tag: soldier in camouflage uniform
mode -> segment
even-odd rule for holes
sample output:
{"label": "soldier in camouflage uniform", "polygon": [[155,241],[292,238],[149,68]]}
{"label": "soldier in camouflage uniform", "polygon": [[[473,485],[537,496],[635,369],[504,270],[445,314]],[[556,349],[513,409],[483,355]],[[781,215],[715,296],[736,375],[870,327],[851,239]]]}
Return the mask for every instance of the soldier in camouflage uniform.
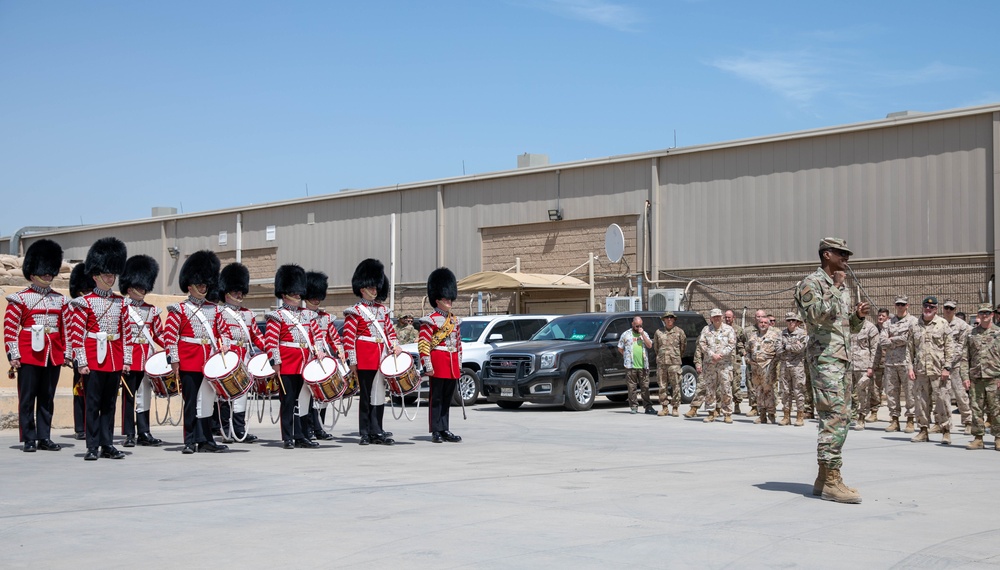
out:
{"label": "soldier in camouflage uniform", "polygon": [[823,499],[846,503],[861,503],[861,496],[857,491],[844,483],[840,473],[843,464],[842,449],[847,435],[850,418],[850,393],[848,383],[848,370],[850,363],[848,353],[849,335],[860,330],[869,309],[868,303],[860,303],[852,312],[850,294],[844,284],[847,262],[852,254],[844,240],[837,238],[824,238],[819,245],[820,268],[806,277],[797,285],[794,300],[805,321],[809,338],[806,354],[814,385],[814,402],[818,425],[817,451],[819,472],[812,492]]}
{"label": "soldier in camouflage uniform", "polygon": [[896,315],[884,324],[885,335],[883,347],[884,353],[884,381],[890,417],[890,422],[885,432],[899,432],[899,418],[901,410],[901,399],[905,394],[907,423],[904,431],[911,434],[914,430],[913,423],[915,402],[912,392],[912,386],[908,379],[909,375],[912,371],[911,336],[911,328],[916,325],[916,317],[907,313],[909,299],[905,296],[898,296],[895,302]]}
{"label": "soldier in camouflage uniform", "polygon": [[1000,387],[1000,326],[994,325],[989,304],[980,305],[978,312],[979,322],[967,337],[960,356],[963,367],[967,368],[969,374],[965,377],[964,386],[970,390],[971,396],[973,441],[968,444],[967,449],[984,449],[983,438],[985,432],[985,426],[983,421],[984,411],[990,423],[991,433],[994,437],[994,449],[1000,452],[1000,418],[1000,405],[997,400],[997,392]]}
{"label": "soldier in camouflage uniform", "polygon": [[882,403],[884,370],[885,350],[888,343],[887,330],[884,325],[891,317],[888,309],[882,308],[878,310],[875,325],[879,335],[875,355],[872,366],[873,374],[869,392],[869,413],[865,420],[870,423],[878,420],[878,411]]}
{"label": "soldier in camouflage uniform", "polygon": [[782,365],[780,373],[781,395],[783,410],[783,417],[779,424],[785,426],[791,424],[791,412],[794,404],[796,415],[795,426],[804,426],[804,412],[805,400],[804,395],[805,385],[804,354],[808,338],[804,330],[801,326],[801,319],[796,312],[787,312],[786,317],[787,328],[781,332],[781,343],[778,355]]}
{"label": "soldier in camouflage uniform", "polygon": [[686,335],[680,327],[676,327],[676,315],[672,312],[668,311],[661,316],[665,327],[654,334],[653,345],[657,361],[657,376],[659,387],[659,399],[661,406],[660,416],[666,416],[670,413],[668,407],[668,386],[673,409],[673,416],[679,416],[679,408],[682,396],[680,383],[681,377],[682,356],[686,347]]}
{"label": "soldier in camouflage uniform", "polygon": [[396,329],[397,337],[397,341],[400,345],[416,343],[419,337],[419,332],[413,324],[413,317],[409,315],[404,315],[398,318],[399,327]]}
{"label": "soldier in camouflage uniform", "polygon": [[951,393],[957,404],[966,435],[971,434],[971,411],[969,395],[964,387],[964,380],[968,378],[968,371],[961,363],[961,357],[960,352],[972,328],[963,317],[956,314],[957,304],[954,300],[948,299],[943,302],[944,313],[943,317],[948,322],[956,351],[956,361],[952,363],[950,379]]}
{"label": "soldier in camouflage uniform", "polygon": [[774,387],[777,380],[777,362],[775,358],[781,345],[781,334],[777,327],[770,327],[770,320],[765,311],[759,309],[756,313],[757,327],[748,333],[746,348],[748,360],[751,366],[751,384],[756,396],[758,416],[753,423],[757,424],[776,423],[776,407],[774,391]]}
{"label": "soldier in camouflage uniform", "polygon": [[735,350],[732,354],[733,360],[732,389],[734,404],[734,414],[741,413],[740,405],[742,401],[742,384],[743,360],[745,353],[746,334],[744,328],[735,322],[735,313],[731,310],[727,310],[724,314],[724,322],[733,328],[737,336],[737,342]]}
{"label": "soldier in camouflage uniform", "polygon": [[936,297],[930,295],[924,299],[922,316],[912,330],[911,339],[911,351],[914,363],[908,377],[913,383],[919,433],[912,438],[910,442],[927,442],[932,405],[934,409],[934,420],[942,434],[942,443],[950,444],[951,413],[950,402],[950,370],[956,358],[956,353],[950,328],[946,320],[937,314],[938,302]]}
{"label": "soldier in camouflage uniform", "polygon": [[871,402],[869,393],[871,389],[874,363],[880,340],[880,335],[876,326],[866,319],[860,331],[850,336],[850,343],[852,371],[852,382],[851,386],[852,400],[852,415],[855,419],[855,430],[864,430],[866,417],[869,412]]}
{"label": "soldier in camouflage uniform", "polygon": [[[731,355],[736,346],[736,335],[734,330],[723,322],[723,315],[721,309],[712,309],[710,313],[711,323],[703,328],[698,340],[699,354],[704,360],[696,360],[696,367],[700,377],[700,382],[705,385],[705,395],[709,416],[704,420],[707,424],[713,422],[720,413],[724,416],[725,423],[732,423],[732,402],[731,385],[732,363]],[[693,417],[698,410],[693,401],[692,407],[684,416]]]}

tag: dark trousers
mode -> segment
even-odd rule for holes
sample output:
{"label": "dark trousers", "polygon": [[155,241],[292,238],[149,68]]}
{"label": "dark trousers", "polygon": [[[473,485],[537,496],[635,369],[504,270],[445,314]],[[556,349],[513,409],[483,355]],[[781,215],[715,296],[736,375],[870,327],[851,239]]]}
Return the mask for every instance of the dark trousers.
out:
{"label": "dark trousers", "polygon": [[[77,365],[74,362],[73,369],[73,390],[74,420],[74,431],[78,434],[85,432],[85,418],[86,402],[84,392],[85,379],[79,374]],[[77,386],[79,386],[79,390],[82,394],[77,396]]]}
{"label": "dark trousers", "polygon": [[302,375],[281,374],[282,385],[280,396],[280,414],[281,436],[283,441],[298,439],[303,439],[302,422],[296,413],[297,400],[303,385]]}
{"label": "dark trousers", "polygon": [[122,390],[122,434],[126,436],[135,436],[137,431],[141,434],[145,434],[150,432],[149,420],[149,412],[137,414],[135,408],[135,399],[134,395],[139,386],[144,375],[143,371],[132,371],[124,376],[124,381],[128,389]]}
{"label": "dark trousers", "polygon": [[100,446],[107,447],[112,445],[113,429],[115,421],[115,406],[117,398],[118,387],[121,381],[121,371],[103,372],[91,370],[85,378],[86,418],[85,426],[86,430],[86,440],[88,449],[95,449]]}
{"label": "dark trousers", "polygon": [[197,418],[197,404],[198,396],[204,377],[201,372],[186,371],[180,370],[181,389],[183,402],[184,428],[184,445],[192,445],[214,441],[211,429],[211,417],[203,418]]}
{"label": "dark trousers", "polygon": [[444,378],[430,377],[429,382],[430,398],[429,429],[430,432],[438,432],[449,431],[449,425],[450,409],[457,387],[457,380]]}
{"label": "dark trousers", "polygon": [[18,370],[19,425],[21,441],[32,441],[50,439],[52,418],[54,407],[54,397],[59,375],[59,366],[39,366],[27,364],[22,364]]}
{"label": "dark trousers", "polygon": [[379,435],[383,433],[384,399],[384,394],[378,403],[372,403],[371,398],[371,390],[376,374],[376,370],[367,370],[357,369],[360,388],[359,421],[359,432],[361,436],[368,436]]}

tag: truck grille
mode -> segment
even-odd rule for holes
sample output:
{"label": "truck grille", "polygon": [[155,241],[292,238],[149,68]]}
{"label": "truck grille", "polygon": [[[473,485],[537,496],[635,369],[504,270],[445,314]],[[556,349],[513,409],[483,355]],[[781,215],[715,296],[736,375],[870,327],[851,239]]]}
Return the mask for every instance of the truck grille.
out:
{"label": "truck grille", "polygon": [[490,371],[490,376],[500,378],[505,377],[510,378],[514,378],[519,376],[518,372],[520,371],[520,376],[525,376],[531,372],[533,368],[533,357],[530,355],[491,355],[489,363]]}

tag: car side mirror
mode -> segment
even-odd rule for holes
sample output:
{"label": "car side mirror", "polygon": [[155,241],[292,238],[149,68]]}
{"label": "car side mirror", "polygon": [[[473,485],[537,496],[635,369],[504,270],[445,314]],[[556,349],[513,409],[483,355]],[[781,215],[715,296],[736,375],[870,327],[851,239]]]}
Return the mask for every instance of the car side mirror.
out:
{"label": "car side mirror", "polygon": [[489,335],[488,340],[490,342],[501,342],[504,340],[502,334],[496,333],[497,334],[493,334]]}
{"label": "car side mirror", "polygon": [[619,334],[614,332],[607,332],[602,339],[602,343],[616,343],[619,339]]}

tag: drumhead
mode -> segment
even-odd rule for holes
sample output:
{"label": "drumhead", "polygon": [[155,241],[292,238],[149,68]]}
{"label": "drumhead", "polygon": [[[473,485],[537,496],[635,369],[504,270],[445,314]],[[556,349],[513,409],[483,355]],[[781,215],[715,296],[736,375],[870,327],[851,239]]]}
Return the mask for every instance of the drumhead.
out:
{"label": "drumhead", "polygon": [[379,369],[384,376],[394,377],[400,375],[413,366],[413,361],[412,356],[408,353],[404,352],[397,356],[389,355],[384,358],[380,364]]}
{"label": "drumhead", "polygon": [[164,376],[170,373],[172,369],[170,365],[167,361],[168,354],[166,350],[155,352],[150,358],[146,359],[145,368],[145,372],[152,376]]}
{"label": "drumhead", "polygon": [[205,364],[203,371],[204,375],[209,378],[221,378],[230,374],[239,365],[239,356],[234,352],[231,351],[224,354],[218,353],[211,356]]}
{"label": "drumhead", "polygon": [[269,361],[268,357],[266,353],[261,353],[251,358],[247,365],[247,372],[252,376],[256,378],[268,378],[274,375],[275,372]]}
{"label": "drumhead", "polygon": [[339,370],[334,359],[330,357],[324,357],[322,360],[322,367],[320,360],[315,359],[309,362],[305,367],[303,371],[303,379],[307,382],[313,383],[322,381],[331,376]]}

